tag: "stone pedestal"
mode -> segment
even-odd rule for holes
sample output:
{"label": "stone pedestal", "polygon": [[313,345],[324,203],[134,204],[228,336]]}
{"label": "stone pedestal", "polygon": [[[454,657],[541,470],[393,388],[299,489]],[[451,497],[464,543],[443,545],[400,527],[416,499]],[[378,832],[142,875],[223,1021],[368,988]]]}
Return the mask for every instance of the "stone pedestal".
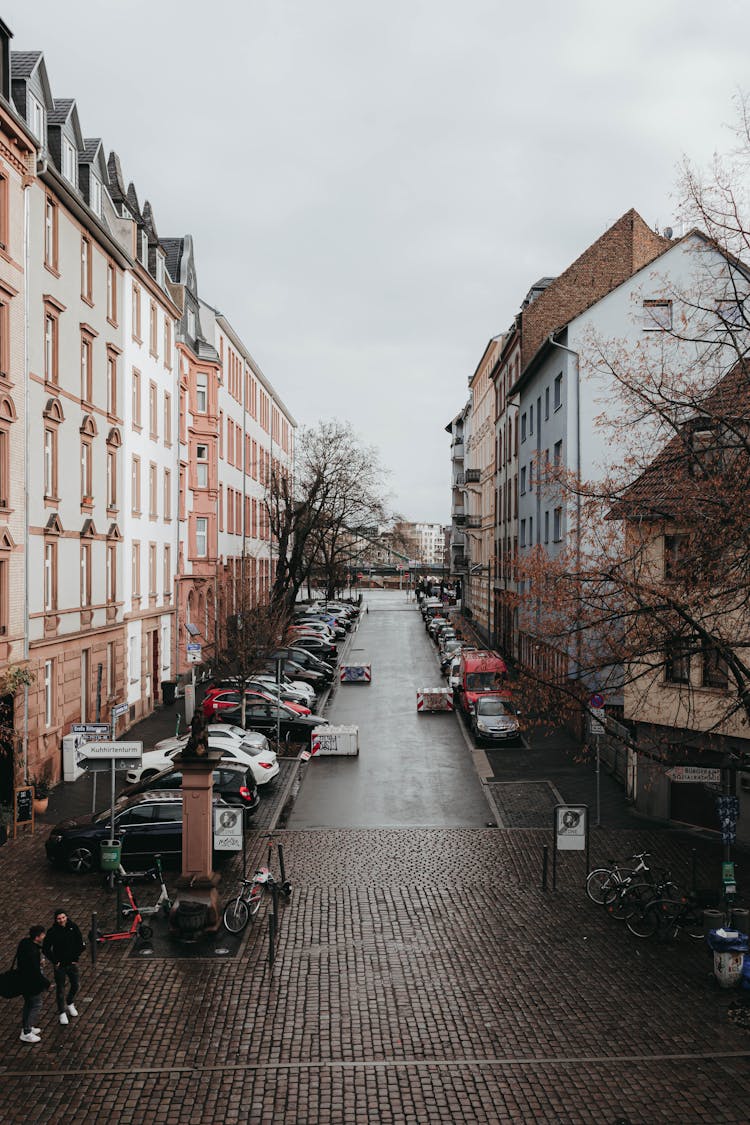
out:
{"label": "stone pedestal", "polygon": [[[182,790],[183,796],[182,873],[177,883],[177,896],[170,912],[170,931],[197,938],[200,934],[217,932],[221,923],[217,887],[221,877],[213,871],[213,796],[212,772],[221,759],[221,751],[209,751],[199,756],[183,752],[173,760],[183,775]],[[190,914],[200,914],[200,909],[180,911],[182,904],[203,905],[205,911],[202,924],[191,933],[193,926]],[[184,928],[180,923],[184,913]]]}

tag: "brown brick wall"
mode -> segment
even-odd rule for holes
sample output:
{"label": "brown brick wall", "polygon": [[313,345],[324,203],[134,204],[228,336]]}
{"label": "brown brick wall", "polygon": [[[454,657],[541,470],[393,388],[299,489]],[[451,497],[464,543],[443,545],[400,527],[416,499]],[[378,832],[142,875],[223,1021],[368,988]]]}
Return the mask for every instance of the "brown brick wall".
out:
{"label": "brown brick wall", "polygon": [[575,261],[538,297],[522,312],[522,352],[521,365],[523,370],[550,332],[568,322],[646,265],[667,248],[671,242],[650,229],[634,209],[630,209]]}

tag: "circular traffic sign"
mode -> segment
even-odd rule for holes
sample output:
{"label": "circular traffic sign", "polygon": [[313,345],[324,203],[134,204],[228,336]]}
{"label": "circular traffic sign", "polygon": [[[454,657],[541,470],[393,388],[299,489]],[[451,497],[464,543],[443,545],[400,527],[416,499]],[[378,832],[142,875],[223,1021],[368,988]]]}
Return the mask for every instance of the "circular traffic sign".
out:
{"label": "circular traffic sign", "polygon": [[597,692],[592,694],[590,698],[589,703],[592,708],[599,709],[604,706],[604,697],[599,693]]}

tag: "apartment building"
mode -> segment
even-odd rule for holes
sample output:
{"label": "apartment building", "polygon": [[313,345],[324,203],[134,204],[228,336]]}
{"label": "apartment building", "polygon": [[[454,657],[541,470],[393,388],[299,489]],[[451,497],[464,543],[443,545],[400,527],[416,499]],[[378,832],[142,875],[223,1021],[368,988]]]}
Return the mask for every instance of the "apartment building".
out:
{"label": "apartment building", "polygon": [[493,602],[493,584],[495,553],[495,390],[493,374],[502,351],[504,338],[500,335],[489,340],[478,364],[469,381],[471,409],[471,429],[466,439],[464,460],[465,536],[470,546],[471,563],[468,568],[463,605],[471,612],[479,629],[484,633],[490,646],[494,643]]}
{"label": "apartment building", "polygon": [[470,561],[470,545],[466,533],[466,515],[465,470],[464,466],[466,442],[470,432],[471,404],[470,399],[462,409],[444,428],[451,438],[451,513],[450,536],[450,574],[453,579],[460,578],[464,584]]}

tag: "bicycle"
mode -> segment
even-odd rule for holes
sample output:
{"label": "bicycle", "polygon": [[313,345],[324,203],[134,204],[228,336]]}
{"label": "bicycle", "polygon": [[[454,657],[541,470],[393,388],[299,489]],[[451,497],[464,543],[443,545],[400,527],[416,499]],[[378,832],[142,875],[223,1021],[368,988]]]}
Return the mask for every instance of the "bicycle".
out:
{"label": "bicycle", "polygon": [[682,893],[680,889],[669,877],[669,873],[665,873],[667,877],[649,882],[625,883],[620,887],[615,896],[607,905],[606,909],[611,916],[617,920],[624,921],[628,915],[639,909],[643,910],[651,902],[656,899],[667,899],[673,901],[679,901]]}
{"label": "bicycle", "polygon": [[286,879],[281,851],[280,852],[281,880],[277,880],[270,869],[270,858],[273,845],[273,838],[268,836],[268,865],[258,868],[250,879],[242,879],[239,894],[226,905],[223,914],[223,922],[227,931],[234,934],[242,932],[248,922],[254,919],[260,907],[260,903],[264,893],[272,895],[276,893],[288,900],[291,895],[291,883]]}
{"label": "bicycle", "polygon": [[644,906],[635,908],[626,918],[627,929],[636,937],[647,939],[658,934],[661,940],[667,941],[676,937],[682,929],[694,940],[704,940],[703,908],[695,894],[689,894],[676,901],[666,898],[658,898],[647,902]]}
{"label": "bicycle", "polygon": [[650,857],[650,853],[636,853],[629,858],[638,861],[635,867],[622,867],[613,859],[608,867],[596,868],[589,873],[586,880],[586,892],[589,898],[598,905],[607,905],[614,900],[623,888],[632,884],[636,875],[643,875],[645,880],[668,881],[669,873],[659,868],[652,868],[644,861]]}

